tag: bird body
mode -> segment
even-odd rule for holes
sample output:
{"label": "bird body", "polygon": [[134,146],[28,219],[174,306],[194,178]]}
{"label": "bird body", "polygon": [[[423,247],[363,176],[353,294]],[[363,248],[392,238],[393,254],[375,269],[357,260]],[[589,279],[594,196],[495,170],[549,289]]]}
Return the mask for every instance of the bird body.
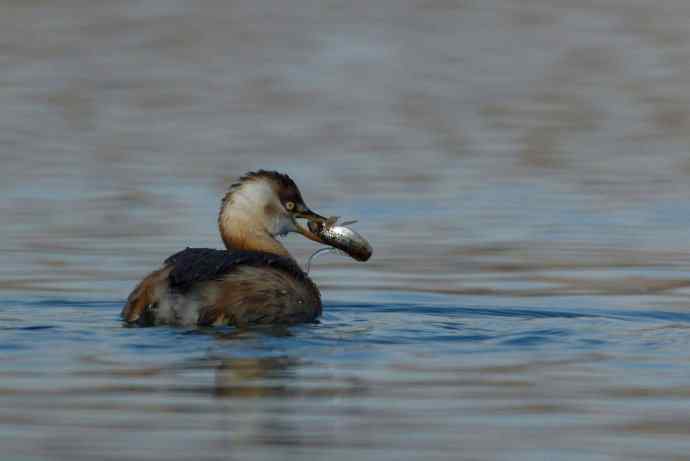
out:
{"label": "bird body", "polygon": [[126,320],[144,324],[160,324],[214,326],[227,324],[239,326],[254,324],[290,324],[314,321],[321,313],[320,293],[316,286],[291,258],[265,252],[216,250],[204,248],[188,248],[166,259],[161,268],[148,275],[131,294],[123,311],[123,316]]}
{"label": "bird body", "polygon": [[319,290],[276,237],[292,232],[297,232],[310,239],[321,242],[318,236],[297,222],[297,217],[313,222],[326,222],[325,218],[313,212],[305,205],[298,188],[289,176],[274,172],[262,170],[245,175],[233,185],[223,199],[218,219],[220,234],[227,249],[187,248],[167,258],[160,268],[147,275],[130,294],[122,311],[124,322],[145,325],[167,324],[192,326],[227,325],[244,326],[255,324],[291,324],[314,321],[321,314],[322,308]]}

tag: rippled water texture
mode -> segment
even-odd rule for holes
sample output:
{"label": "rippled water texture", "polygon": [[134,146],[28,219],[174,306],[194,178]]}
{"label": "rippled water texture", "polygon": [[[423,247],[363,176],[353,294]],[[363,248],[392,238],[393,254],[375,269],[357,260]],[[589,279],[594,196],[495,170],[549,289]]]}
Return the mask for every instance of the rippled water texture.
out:
{"label": "rippled water texture", "polygon": [[[253,459],[682,460],[690,451],[690,3],[679,0],[603,0],[590,7],[566,0],[398,1],[82,1],[0,0],[0,450],[3,460],[170,459]],[[231,329],[125,328],[118,313],[134,283],[172,253],[186,246],[220,247],[215,220],[221,194],[235,177],[257,167],[290,172],[315,211],[361,221],[355,227],[374,245],[374,257],[365,264],[330,255],[317,258],[311,272],[326,300],[320,324],[241,331]],[[285,243],[301,263],[317,247],[294,236]]]}

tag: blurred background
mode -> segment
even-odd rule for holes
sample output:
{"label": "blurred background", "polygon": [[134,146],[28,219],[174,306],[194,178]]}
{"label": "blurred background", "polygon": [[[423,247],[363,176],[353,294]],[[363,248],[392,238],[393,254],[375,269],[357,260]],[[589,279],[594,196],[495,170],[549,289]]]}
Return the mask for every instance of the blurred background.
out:
{"label": "blurred background", "polygon": [[[256,458],[349,459],[686,459],[690,444],[689,302],[690,288],[690,3],[680,0],[603,0],[587,5],[565,0],[259,1],[114,0],[109,2],[0,0],[0,431],[1,450],[16,459],[226,459],[230,455]],[[312,275],[325,297],[326,313],[321,324],[279,332],[196,331],[121,328],[118,309],[136,282],[170,254],[187,246],[221,247],[215,221],[221,195],[238,175],[258,168],[281,170],[293,176],[309,205],[321,213],[360,221],[355,227],[371,241],[375,255],[366,265],[329,255],[316,260]],[[286,244],[300,262],[318,247],[292,235]]]}

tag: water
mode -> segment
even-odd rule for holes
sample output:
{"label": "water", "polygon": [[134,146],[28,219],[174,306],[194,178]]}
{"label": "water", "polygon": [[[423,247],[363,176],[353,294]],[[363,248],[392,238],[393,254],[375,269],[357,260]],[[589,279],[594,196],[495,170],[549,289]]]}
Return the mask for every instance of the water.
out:
{"label": "water", "polygon": [[3,382],[0,391],[3,447],[19,457],[163,459],[247,457],[273,459],[277,457],[315,458],[360,456],[370,458],[560,459],[655,458],[660,451],[683,458],[688,442],[688,357],[690,314],[650,310],[631,312],[598,308],[473,306],[455,298],[435,295],[399,296],[407,301],[386,301],[389,296],[371,297],[368,303],[330,302],[321,323],[290,328],[271,328],[240,332],[233,329],[122,328],[116,317],[119,302],[88,302],[60,299],[4,301],[2,318]]}
{"label": "water", "polygon": [[[495,459],[680,460],[690,453],[690,250],[690,110],[690,8],[684,1],[606,0],[584,7],[565,0],[533,0],[361,2],[188,1],[51,2],[4,0],[0,6],[0,450],[10,460],[80,459]],[[314,211],[360,221],[354,227],[371,241],[375,255],[365,264],[327,254],[316,259],[311,272],[324,297],[324,315],[319,324],[240,331],[232,329],[126,328],[117,316],[134,283],[169,255],[186,246],[220,247],[215,222],[220,197],[235,177],[257,167],[290,172]],[[293,235],[285,243],[301,263],[317,247]]]}

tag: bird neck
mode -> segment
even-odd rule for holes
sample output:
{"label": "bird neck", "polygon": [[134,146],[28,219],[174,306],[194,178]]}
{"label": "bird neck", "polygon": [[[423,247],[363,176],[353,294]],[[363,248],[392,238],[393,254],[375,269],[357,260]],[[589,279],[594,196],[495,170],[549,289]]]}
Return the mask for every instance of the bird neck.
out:
{"label": "bird neck", "polygon": [[234,223],[231,225],[224,225],[221,220],[220,232],[221,237],[225,245],[228,250],[257,251],[275,254],[287,257],[292,257],[285,247],[274,237],[265,231],[257,228],[248,227],[244,227],[240,224]]}
{"label": "bird neck", "polygon": [[239,201],[234,202],[226,201],[221,208],[218,220],[220,234],[225,246],[229,250],[260,251],[284,256],[291,257],[286,248],[269,232],[262,216],[257,215],[255,207],[245,206]]}

